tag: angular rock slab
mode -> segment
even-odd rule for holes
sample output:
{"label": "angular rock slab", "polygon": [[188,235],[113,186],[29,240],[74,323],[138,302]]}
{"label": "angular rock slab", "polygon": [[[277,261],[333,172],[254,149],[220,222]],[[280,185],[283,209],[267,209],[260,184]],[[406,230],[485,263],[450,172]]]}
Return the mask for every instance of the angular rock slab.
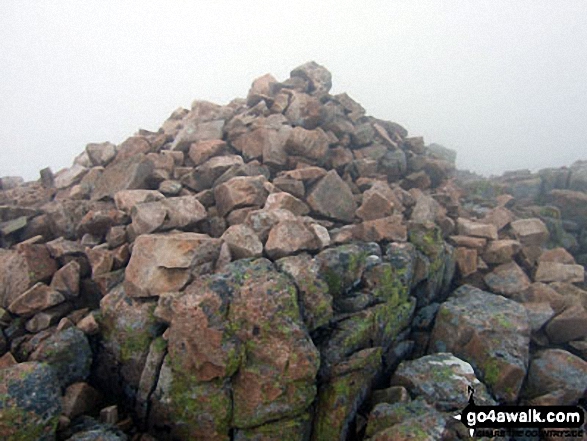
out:
{"label": "angular rock slab", "polygon": [[[103,297],[100,303],[100,315],[99,319],[100,327],[103,338],[101,357],[100,361],[106,368],[113,364],[120,368],[120,375],[131,389],[136,389],[139,385],[141,377],[151,343],[160,332],[160,328],[153,314],[156,302],[130,298],[120,284]],[[109,370],[105,382],[113,381],[112,374]]]}
{"label": "angular rock slab", "polygon": [[438,353],[419,358],[415,360],[403,361],[398,367],[391,380],[391,385],[403,386],[414,396],[419,396],[438,409],[443,411],[460,410],[466,406],[469,398],[467,392],[469,386],[475,390],[476,405],[494,405],[495,403],[488,393],[485,386],[477,378],[471,365],[449,353]]}
{"label": "angular rock slab", "polygon": [[484,278],[485,282],[493,292],[509,297],[521,292],[529,288],[531,283],[530,280],[524,271],[514,262],[510,262],[496,267],[492,272],[487,274]]}
{"label": "angular rock slab", "polygon": [[312,441],[333,440],[342,440],[346,439],[350,422],[354,417],[359,406],[371,386],[373,380],[381,365],[381,348],[369,348],[356,353],[347,360],[337,365],[333,371],[332,379],[322,387],[319,393],[312,437]]}
{"label": "angular rock slab", "polygon": [[91,200],[99,200],[108,197],[113,198],[116,193],[122,190],[138,189],[145,188],[147,181],[154,169],[153,163],[141,154],[141,158],[133,157],[128,158],[107,167],[97,181],[91,196]]}
{"label": "angular rock slab", "polygon": [[251,429],[275,421],[295,418],[308,409],[316,396],[315,380],[319,363],[319,355],[303,324],[298,305],[296,288],[289,277],[276,271],[271,262],[265,259],[236,261],[226,266],[223,272],[199,278],[187,287],[184,293],[173,299],[171,305],[171,324],[167,332],[169,353],[163,365],[152,403],[153,409],[170,425],[175,436],[228,440],[230,428]]}
{"label": "angular rock slab", "polygon": [[514,402],[522,386],[529,360],[529,351],[530,329],[527,314],[523,306],[514,301],[481,290],[465,284],[454,291],[446,302],[442,304],[438,312],[430,340],[429,353],[440,352],[450,352],[459,358],[470,363],[484,383],[490,388],[496,398],[501,401]]}
{"label": "angular rock slab", "polygon": [[51,366],[57,375],[58,383],[61,387],[66,387],[74,382],[86,380],[90,373],[90,369],[92,362],[92,352],[86,336],[79,328],[70,328],[65,330],[55,333],[41,343],[31,355],[29,360],[44,362]]}
{"label": "angular rock slab", "polygon": [[584,396],[587,385],[587,362],[576,356],[562,349],[547,349],[536,353],[532,359],[528,373],[528,380],[523,394],[529,403],[536,405],[568,405],[576,403],[580,398]]}
{"label": "angular rock slab", "polygon": [[353,220],[356,208],[356,206],[353,195],[349,187],[342,179],[335,170],[330,170],[315,186],[308,195],[306,200],[314,212],[322,216],[339,221],[349,222]]}
{"label": "angular rock slab", "polygon": [[141,235],[136,239],[131,258],[125,272],[125,279],[124,286],[127,294],[131,297],[145,297],[156,296],[162,293],[181,290],[189,281],[193,272],[200,273],[210,269],[218,257],[221,245],[221,241],[202,234],[194,233],[165,234]]}
{"label": "angular rock slab", "polygon": [[447,424],[446,416],[441,413],[421,399],[417,399],[406,403],[380,403],[370,412],[366,433],[371,441],[440,440],[443,436]]}
{"label": "angular rock slab", "polygon": [[0,438],[7,440],[34,440],[47,441],[54,440],[58,421],[61,414],[61,392],[55,372],[47,364],[34,362],[27,362],[18,364],[0,370]]}

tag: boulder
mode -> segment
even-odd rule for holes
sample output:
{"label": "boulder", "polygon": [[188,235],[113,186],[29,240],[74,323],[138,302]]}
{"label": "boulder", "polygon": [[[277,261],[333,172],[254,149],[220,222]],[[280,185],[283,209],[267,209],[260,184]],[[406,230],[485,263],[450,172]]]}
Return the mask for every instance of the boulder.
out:
{"label": "boulder", "polygon": [[154,169],[153,163],[141,154],[140,156],[127,158],[114,164],[109,165],[100,176],[97,181],[91,195],[91,200],[100,200],[106,198],[113,198],[116,193],[123,190],[140,189],[148,188],[147,181]]}
{"label": "boulder", "polygon": [[585,280],[584,276],[585,270],[583,266],[579,265],[568,264],[546,261],[540,261],[535,276],[535,281],[540,282],[558,282],[577,283],[581,283]]}
{"label": "boulder", "polygon": [[289,104],[285,110],[284,114],[292,126],[296,127],[298,126],[307,129],[315,129],[321,123],[323,115],[321,101],[317,98],[298,91],[294,91],[290,96],[289,100]]}
{"label": "boulder", "polygon": [[82,331],[74,327],[57,332],[41,342],[30,356],[29,361],[37,361],[46,363],[54,369],[58,380],[57,384],[64,388],[75,382],[86,380],[90,374],[90,369],[93,359],[92,352],[87,338]]}
{"label": "boulder", "polygon": [[527,383],[523,394],[528,405],[568,405],[576,403],[584,394],[587,381],[587,362],[572,354],[562,349],[548,349],[537,352],[533,357],[528,373]]}
{"label": "boulder", "polygon": [[195,196],[181,196],[183,197],[167,198],[160,201],[150,202],[146,202],[135,205],[131,211],[132,225],[135,235],[146,234],[158,231],[173,229],[182,229],[192,227],[207,217],[207,212],[203,205],[199,202]]}
{"label": "boulder", "polygon": [[249,107],[253,107],[262,100],[270,100],[273,93],[272,89],[274,85],[277,81],[274,76],[270,74],[266,74],[254,80],[248,93],[247,98],[247,104]]}
{"label": "boulder", "polygon": [[[105,295],[100,302],[100,312],[98,320],[103,338],[98,360],[98,374],[101,388],[118,396],[135,392],[139,385],[151,344],[162,332],[161,325],[154,316],[154,311],[157,303],[150,299],[146,300],[131,298],[126,294],[123,285],[119,284]],[[124,391],[119,390],[120,381],[124,381],[127,385]]]}
{"label": "boulder", "polygon": [[471,220],[463,218],[458,218],[457,223],[459,235],[471,236],[495,240],[498,238],[497,229],[494,225],[471,221]]}
{"label": "boulder", "polygon": [[153,234],[139,236],[135,241],[132,254],[128,265],[125,271],[125,287],[127,294],[131,297],[145,297],[156,296],[164,292],[175,291],[182,289],[194,275],[205,273],[211,270],[220,252],[221,241],[202,234],[194,233],[179,233],[175,234]]}
{"label": "boulder", "polygon": [[545,329],[547,335],[550,341],[554,344],[562,344],[574,340],[578,340],[587,336],[587,311],[580,305],[575,304],[569,307],[549,321]]}
{"label": "boulder", "polygon": [[371,441],[405,441],[413,439],[432,440],[443,439],[448,421],[445,415],[437,410],[421,398],[405,403],[380,403],[371,411],[367,424],[366,433]]}
{"label": "boulder", "polygon": [[286,257],[279,259],[276,263],[280,271],[285,273],[292,277],[297,287],[302,305],[302,315],[305,323],[309,331],[313,331],[321,326],[326,325],[333,316],[332,297],[329,293],[329,288],[327,283],[323,279],[320,274],[317,262],[307,253],[303,253],[295,256]]}
{"label": "boulder", "polygon": [[166,199],[164,195],[158,191],[154,190],[136,189],[138,190],[121,190],[114,195],[114,199],[117,209],[129,214],[130,214],[133,207],[138,204],[163,200]]}
{"label": "boulder", "polygon": [[548,240],[549,234],[547,227],[539,218],[532,218],[530,219],[521,219],[511,222],[511,227],[514,234],[521,244],[527,246],[541,246]]}
{"label": "boulder", "polygon": [[525,290],[530,286],[530,280],[524,271],[514,262],[510,262],[496,267],[492,272],[485,275],[484,280],[485,282],[493,292],[509,297]]}
{"label": "boulder", "polygon": [[475,273],[477,270],[477,250],[463,247],[458,247],[455,251],[456,264],[460,274],[463,278]]}
{"label": "boulder", "polygon": [[492,264],[502,264],[510,262],[513,258],[521,249],[521,243],[515,240],[505,239],[503,240],[495,240],[490,242],[482,255],[483,260],[487,263]]}
{"label": "boulder", "polygon": [[471,364],[481,379],[497,399],[512,403],[516,401],[524,380],[529,361],[529,353],[530,329],[526,312],[523,306],[511,300],[465,285],[457,289],[439,309],[430,339],[429,353],[450,352],[457,357]]}
{"label": "boulder", "polygon": [[228,147],[225,141],[218,139],[203,141],[191,144],[189,148],[188,155],[195,165],[198,166],[204,163],[211,158],[217,156],[222,156],[228,152]]}
{"label": "boulder", "polygon": [[399,365],[391,379],[391,386],[404,386],[412,396],[421,397],[439,410],[446,411],[460,410],[468,405],[468,396],[462,392],[473,386],[477,405],[492,405],[496,404],[487,391],[486,387],[478,380],[471,365],[449,353],[437,353],[408,361],[404,361]]}
{"label": "boulder", "polygon": [[29,317],[39,312],[61,303],[65,301],[65,297],[60,293],[52,289],[48,286],[39,282],[16,298],[16,299],[9,304],[7,309],[13,313],[22,316]]}
{"label": "boulder", "polygon": [[61,392],[56,374],[47,364],[35,362],[26,362],[17,364],[0,370],[0,389],[2,396],[2,403],[0,407],[0,438],[7,440],[30,440],[49,441],[54,440],[61,409]]}
{"label": "boulder", "polygon": [[[248,430],[276,420],[292,419],[309,407],[316,396],[315,377],[318,369],[319,355],[304,327],[298,309],[295,287],[287,276],[276,272],[269,260],[260,259],[252,261],[241,260],[227,265],[222,272],[197,279],[183,294],[172,301],[172,321],[167,333],[169,352],[163,364],[151,409],[161,409],[156,415],[165,416],[174,436],[182,438],[195,436],[202,439],[227,439],[231,426],[240,430]],[[232,394],[226,389],[232,384]]]}
{"label": "boulder", "polygon": [[308,214],[310,210],[308,206],[303,202],[297,198],[290,194],[286,192],[278,192],[269,194],[263,208],[266,210],[281,209],[285,209],[290,211],[294,214],[299,216],[303,216]]}
{"label": "boulder", "polygon": [[332,78],[331,74],[327,69],[313,61],[310,61],[294,69],[290,73],[291,77],[299,77],[309,82],[309,92],[320,96],[328,93],[332,85]]}
{"label": "boulder", "polygon": [[278,223],[271,229],[265,246],[265,250],[268,256],[273,259],[277,259],[303,251],[310,251],[319,249],[319,244],[315,235],[301,219],[294,220],[285,220]]}
{"label": "boulder", "polygon": [[316,214],[338,221],[349,222],[353,220],[356,207],[352,192],[346,183],[340,177],[336,171],[331,170],[311,189],[306,199],[307,202]]}
{"label": "boulder", "polygon": [[355,239],[367,242],[379,242],[383,241],[396,242],[405,242],[407,239],[407,228],[401,215],[393,215],[385,217],[363,222],[355,225],[353,233]]}
{"label": "boulder", "polygon": [[222,184],[217,186],[214,190],[214,195],[219,214],[223,217],[236,208],[251,206],[259,207],[263,206],[269,193],[265,186],[266,179],[260,175],[255,177],[235,177]]}
{"label": "boulder", "polygon": [[292,155],[298,155],[315,162],[321,162],[324,160],[329,144],[329,139],[322,129],[311,130],[307,130],[302,127],[296,127],[290,132],[285,145],[286,152]]}
{"label": "boulder", "polygon": [[239,259],[255,257],[261,257],[263,250],[263,245],[253,229],[248,226],[243,224],[231,226],[225,231],[221,238],[228,246],[234,259]]}

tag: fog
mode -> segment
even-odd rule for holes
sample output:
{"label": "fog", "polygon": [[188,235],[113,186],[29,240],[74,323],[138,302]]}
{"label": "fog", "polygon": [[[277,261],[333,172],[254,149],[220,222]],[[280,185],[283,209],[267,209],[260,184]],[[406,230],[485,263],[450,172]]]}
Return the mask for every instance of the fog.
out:
{"label": "fog", "polygon": [[554,1],[530,0],[449,1],[415,0],[356,2],[345,1],[285,2],[253,0],[245,1],[51,1],[1,0],[0,5],[0,175],[20,175],[29,180],[37,179],[39,169],[50,166],[54,172],[71,164],[88,142],[121,142],[140,128],[156,130],[176,107],[189,107],[194,98],[226,103],[236,97],[245,97],[253,79],[268,72],[285,80],[293,68],[311,59],[327,67],[333,73],[333,93],[347,92],[373,116],[401,123],[410,133],[458,151],[457,167],[487,174],[522,168],[535,169],[567,165],[578,159],[587,159],[587,3],[583,0]]}

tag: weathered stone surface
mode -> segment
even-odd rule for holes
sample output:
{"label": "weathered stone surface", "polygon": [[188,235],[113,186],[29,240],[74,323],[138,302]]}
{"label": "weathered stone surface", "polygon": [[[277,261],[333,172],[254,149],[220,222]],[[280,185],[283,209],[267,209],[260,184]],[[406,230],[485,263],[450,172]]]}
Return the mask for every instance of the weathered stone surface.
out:
{"label": "weathered stone surface", "polygon": [[47,254],[47,248],[43,245],[30,245],[22,252],[17,252],[9,250],[0,249],[0,296],[1,306],[7,307],[32,286],[41,280],[45,280],[53,274],[57,269],[56,262]]}
{"label": "weathered stone surface", "polygon": [[381,348],[369,348],[353,354],[347,361],[341,363],[337,366],[332,379],[322,387],[318,394],[317,413],[315,417],[312,441],[329,440],[339,440],[346,439],[349,423],[356,413],[358,407],[363,400],[380,366],[381,354]]}
{"label": "weathered stone surface", "polygon": [[148,415],[149,398],[156,386],[159,374],[167,348],[167,343],[162,337],[158,337],[151,342],[145,364],[141,374],[137,392],[135,407],[137,414],[141,420],[145,420]]}
{"label": "weathered stone surface", "polygon": [[551,288],[564,297],[566,307],[572,304],[581,304],[587,311],[587,291],[583,290],[572,284],[564,282],[554,282],[547,285]]}
{"label": "weathered stone surface", "polygon": [[294,220],[285,220],[278,223],[271,229],[265,246],[265,250],[268,256],[273,259],[278,259],[302,251],[309,251],[319,249],[319,244],[315,235],[301,219]]}
{"label": "weathered stone surface", "polygon": [[572,265],[556,262],[540,261],[535,276],[535,280],[538,282],[556,282],[579,283],[583,282],[585,280],[584,276],[585,270],[583,266],[579,265]]}
{"label": "weathered stone surface", "polygon": [[137,190],[121,190],[114,195],[114,199],[117,209],[129,214],[134,206],[141,203],[157,201],[165,199],[164,195],[155,190],[135,189]]}
{"label": "weathered stone surface", "polygon": [[538,262],[555,262],[565,264],[572,265],[576,263],[574,258],[568,251],[561,247],[550,249],[551,250],[546,250],[542,253],[538,259]]}
{"label": "weathered stone surface", "polygon": [[108,141],[103,143],[93,143],[87,144],[85,149],[91,162],[95,166],[106,166],[116,155],[116,146]]}
{"label": "weathered stone surface", "polygon": [[492,264],[501,264],[510,262],[515,255],[521,250],[521,245],[518,241],[506,239],[502,240],[496,240],[490,242],[482,256],[483,260],[487,263]]}
{"label": "weathered stone surface", "polygon": [[92,269],[92,278],[105,274],[111,271],[114,261],[113,255],[111,251],[106,249],[100,248],[94,248],[92,249],[88,249],[86,252],[87,257]]}
{"label": "weathered stone surface", "polygon": [[87,383],[83,382],[78,382],[72,384],[66,388],[63,398],[63,414],[69,418],[72,419],[82,414],[91,412],[99,407],[101,400],[101,396],[99,392]]}
{"label": "weathered stone surface", "polygon": [[303,202],[297,198],[290,194],[286,192],[279,192],[268,195],[267,199],[263,208],[266,210],[281,209],[285,209],[290,211],[294,214],[299,216],[303,216],[308,214],[310,210],[308,206]]}
{"label": "weathered stone surface", "polygon": [[296,220],[296,216],[288,210],[280,209],[275,209],[271,210],[255,210],[248,212],[244,223],[253,229],[263,243],[267,241],[269,233],[273,226],[282,221],[288,220],[292,221]]}
{"label": "weathered stone surface", "polygon": [[458,269],[461,277],[466,277],[476,272],[477,270],[477,259],[478,261],[477,251],[473,249],[461,247],[457,247],[455,251],[455,255],[456,263]]}
{"label": "weathered stone surface", "polygon": [[102,384],[112,393],[120,395],[118,374],[135,391],[138,387],[151,343],[161,332],[161,327],[153,314],[157,302],[130,298],[126,293],[122,285],[118,285],[100,300],[100,310],[99,323],[103,339],[103,344],[99,362],[104,375],[101,379]]}
{"label": "weathered stone surface", "polygon": [[113,198],[116,193],[123,190],[147,188],[147,180],[154,169],[153,163],[144,156],[138,157],[131,157],[106,167],[104,171],[97,181],[91,196],[91,200],[99,200],[108,197]]}
{"label": "weathered stone surface", "polygon": [[514,262],[510,262],[496,267],[492,272],[487,274],[484,278],[485,282],[490,288],[494,292],[505,296],[510,297],[517,293],[524,291],[530,286],[530,280],[524,271]]}
{"label": "weathered stone surface", "polygon": [[89,170],[85,167],[78,164],[74,164],[71,168],[63,170],[59,172],[55,175],[54,182],[55,187],[59,189],[67,188],[68,187],[79,182],[82,178]]}
{"label": "weathered stone surface", "polygon": [[252,107],[262,100],[269,100],[272,95],[272,87],[277,81],[274,76],[268,73],[254,80],[248,93],[247,98],[247,105]]}
{"label": "weathered stone surface", "polygon": [[382,183],[383,184],[376,184],[372,187],[363,193],[363,198],[361,206],[356,211],[356,215],[364,221],[372,220],[389,216],[394,214],[397,199],[391,189],[387,185]]}
{"label": "weathered stone surface", "polygon": [[444,439],[443,437],[447,423],[446,417],[441,413],[421,399],[417,399],[406,403],[396,403],[394,404],[382,403],[376,406],[369,415],[368,425],[366,431],[367,436],[371,436],[370,440],[375,441],[404,441],[416,439],[429,440],[435,440]]}
{"label": "weathered stone surface", "polygon": [[212,157],[224,155],[228,152],[228,147],[225,141],[218,139],[196,142],[190,146],[188,154],[190,159],[198,166],[204,163]]}
{"label": "weathered stone surface", "polygon": [[535,245],[539,246],[544,244],[548,240],[549,234],[547,227],[539,218],[532,218],[530,219],[521,219],[511,222],[511,227],[514,234],[523,245],[530,246]]}
{"label": "weathered stone surface", "polygon": [[224,183],[217,186],[214,190],[214,195],[219,214],[224,216],[234,209],[249,206],[255,206],[259,207],[263,206],[269,193],[265,186],[266,179],[260,175],[256,177],[235,177]]}
{"label": "weathered stone surface", "polygon": [[485,247],[487,240],[483,238],[476,238],[468,236],[455,235],[448,238],[449,243],[457,247],[461,247],[472,248],[481,251]]}
{"label": "weathered stone surface", "polygon": [[67,303],[62,303],[56,306],[37,313],[26,323],[25,327],[28,332],[36,333],[48,328],[58,323],[71,309],[71,305]]}
{"label": "weathered stone surface", "polygon": [[22,316],[29,317],[41,311],[64,302],[65,300],[64,296],[60,293],[52,289],[48,286],[39,282],[19,296],[8,305],[8,310],[13,313]]}
{"label": "weathered stone surface", "polygon": [[147,154],[151,151],[152,147],[149,141],[143,136],[131,136],[121,143],[117,148],[117,153],[113,163],[117,164],[128,159],[135,157],[138,155]]}
{"label": "weathered stone surface", "polygon": [[515,402],[525,377],[529,359],[529,342],[530,330],[525,309],[517,303],[500,296],[494,295],[469,286],[465,285],[455,291],[439,309],[430,340],[429,352],[450,352],[459,358],[468,362],[473,366],[481,379],[491,390],[495,398],[509,402]]}
{"label": "weathered stone surface", "polygon": [[84,381],[89,377],[92,360],[92,353],[87,338],[82,331],[76,328],[70,328],[54,334],[43,340],[31,355],[29,361],[38,361],[46,363],[52,367],[57,374],[58,384],[62,387],[66,387],[71,384],[78,381]]}
{"label": "weathered stone surface", "polygon": [[470,236],[496,240],[498,237],[497,233],[497,229],[494,225],[471,221],[471,220],[463,218],[459,218],[457,221],[458,229],[460,235]]}
{"label": "weathered stone surface", "polygon": [[552,204],[559,208],[563,218],[575,221],[584,228],[587,224],[587,193],[569,190],[554,190],[549,193],[549,197],[552,201]]}
{"label": "weathered stone surface", "polygon": [[530,327],[533,333],[539,330],[555,315],[555,312],[548,302],[528,302],[522,304],[526,310]]}
{"label": "weathered stone surface", "polygon": [[49,441],[54,439],[61,408],[61,393],[58,380],[53,370],[44,363],[27,362],[8,367],[0,370],[0,390],[2,397],[0,408],[0,438],[7,440],[30,440]]}
{"label": "weathered stone surface", "polygon": [[53,276],[51,282],[50,287],[62,294],[67,299],[69,299],[77,297],[79,293],[80,273],[80,264],[74,260],[69,262],[58,270]]}
{"label": "weathered stone surface", "polygon": [[239,259],[255,257],[261,257],[263,250],[263,245],[256,234],[254,230],[246,225],[242,224],[230,226],[224,233],[221,238],[224,242],[228,244],[231,254],[235,259]]}
{"label": "weathered stone surface", "polygon": [[298,289],[301,302],[303,306],[301,311],[305,324],[310,332],[328,323],[333,316],[332,297],[329,293],[329,287],[320,275],[318,265],[314,259],[307,253],[303,253],[296,256],[286,257],[279,260],[276,263],[281,272],[286,273],[292,277]]}
{"label": "weathered stone surface", "polygon": [[181,229],[188,228],[193,226],[207,217],[207,213],[205,207],[199,202],[195,196],[182,196],[184,197],[167,198],[160,201],[141,203],[134,206],[131,211],[132,223],[132,227],[136,235],[151,233],[158,230]]}
{"label": "weathered stone surface", "polygon": [[572,354],[562,349],[547,349],[536,353],[533,357],[528,373],[528,380],[523,394],[530,405],[567,405],[576,403],[584,394],[587,381],[587,362]]}
{"label": "weathered stone surface", "polygon": [[572,305],[556,316],[548,323],[545,329],[549,340],[554,344],[558,344],[565,343],[572,340],[578,340],[587,336],[587,312],[582,305]]}
{"label": "weathered stone surface", "polygon": [[293,77],[299,77],[309,82],[309,92],[318,95],[327,94],[332,86],[332,77],[330,72],[324,67],[313,61],[310,61],[292,70],[290,74]]}
{"label": "weathered stone surface", "polygon": [[322,129],[311,130],[307,130],[302,127],[296,127],[290,132],[285,145],[285,151],[292,155],[298,155],[313,161],[320,162],[324,160],[329,145],[329,141],[327,136]]}
{"label": "weathered stone surface", "polygon": [[222,137],[222,133],[225,122],[223,119],[202,121],[195,117],[185,120],[184,126],[177,134],[171,147],[172,150],[186,151],[192,143],[202,142],[203,141],[221,139]]}
{"label": "weathered stone surface", "polygon": [[[304,328],[299,314],[294,287],[287,276],[277,272],[267,260],[259,259],[254,261],[238,261],[227,266],[223,272],[198,279],[172,302],[173,315],[168,333],[169,355],[163,365],[155,396],[160,396],[156,404],[168,412],[175,436],[197,436],[201,438],[228,439],[229,425],[241,429],[249,429],[271,421],[290,418],[298,415],[312,403],[316,394],[315,379],[319,361],[318,354]],[[234,399],[226,391],[231,382]],[[169,379],[168,387],[161,384],[163,377]]]}
{"label": "weathered stone surface", "polygon": [[348,222],[353,220],[356,207],[352,193],[349,187],[340,177],[335,170],[333,170],[327,173],[325,177],[321,179],[309,193],[306,200],[312,209],[317,214],[331,219]]}
{"label": "weathered stone surface", "polygon": [[469,386],[474,388],[476,405],[494,405],[495,403],[487,391],[486,387],[478,380],[470,364],[448,353],[431,354],[417,359],[400,363],[391,380],[392,385],[403,386],[414,396],[422,397],[430,404],[443,411],[450,411],[464,408],[468,402],[468,395],[463,393]]}
{"label": "weathered stone surface", "polygon": [[404,242],[407,240],[407,226],[401,221],[403,220],[401,215],[393,215],[385,217],[363,222],[354,226],[354,237],[358,240],[369,242],[391,241]]}
{"label": "weathered stone surface", "polygon": [[130,261],[126,268],[124,285],[127,293],[130,297],[144,297],[155,296],[165,292],[179,290],[185,286],[193,275],[200,274],[211,270],[218,256],[221,244],[220,240],[199,233],[179,233],[177,234],[164,234],[142,235],[136,239]]}
{"label": "weathered stone surface", "polygon": [[489,211],[484,217],[482,222],[492,224],[497,228],[498,232],[511,223],[510,222],[514,220],[514,216],[512,212],[503,206],[499,206]]}

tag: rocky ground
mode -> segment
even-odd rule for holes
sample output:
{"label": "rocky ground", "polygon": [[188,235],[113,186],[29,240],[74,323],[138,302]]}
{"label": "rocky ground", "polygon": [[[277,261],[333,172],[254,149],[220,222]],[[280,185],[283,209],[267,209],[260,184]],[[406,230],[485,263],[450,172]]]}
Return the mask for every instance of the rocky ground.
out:
{"label": "rocky ground", "polygon": [[468,405],[467,387],[473,385],[477,404],[576,404],[587,400],[587,296],[584,266],[587,262],[587,161],[566,168],[512,173],[491,180],[455,170],[455,153],[408,134],[402,126],[366,115],[365,110],[346,94],[330,95],[331,74],[313,61],[297,68],[281,83],[269,74],[255,80],[247,96],[223,106],[201,101],[175,111],[157,132],[141,130],[121,144],[89,144],[70,168],[54,174],[46,168],[35,183],[5,176],[0,182],[0,438],[8,440],[301,440],[449,440],[470,438],[465,426],[451,417]]}

